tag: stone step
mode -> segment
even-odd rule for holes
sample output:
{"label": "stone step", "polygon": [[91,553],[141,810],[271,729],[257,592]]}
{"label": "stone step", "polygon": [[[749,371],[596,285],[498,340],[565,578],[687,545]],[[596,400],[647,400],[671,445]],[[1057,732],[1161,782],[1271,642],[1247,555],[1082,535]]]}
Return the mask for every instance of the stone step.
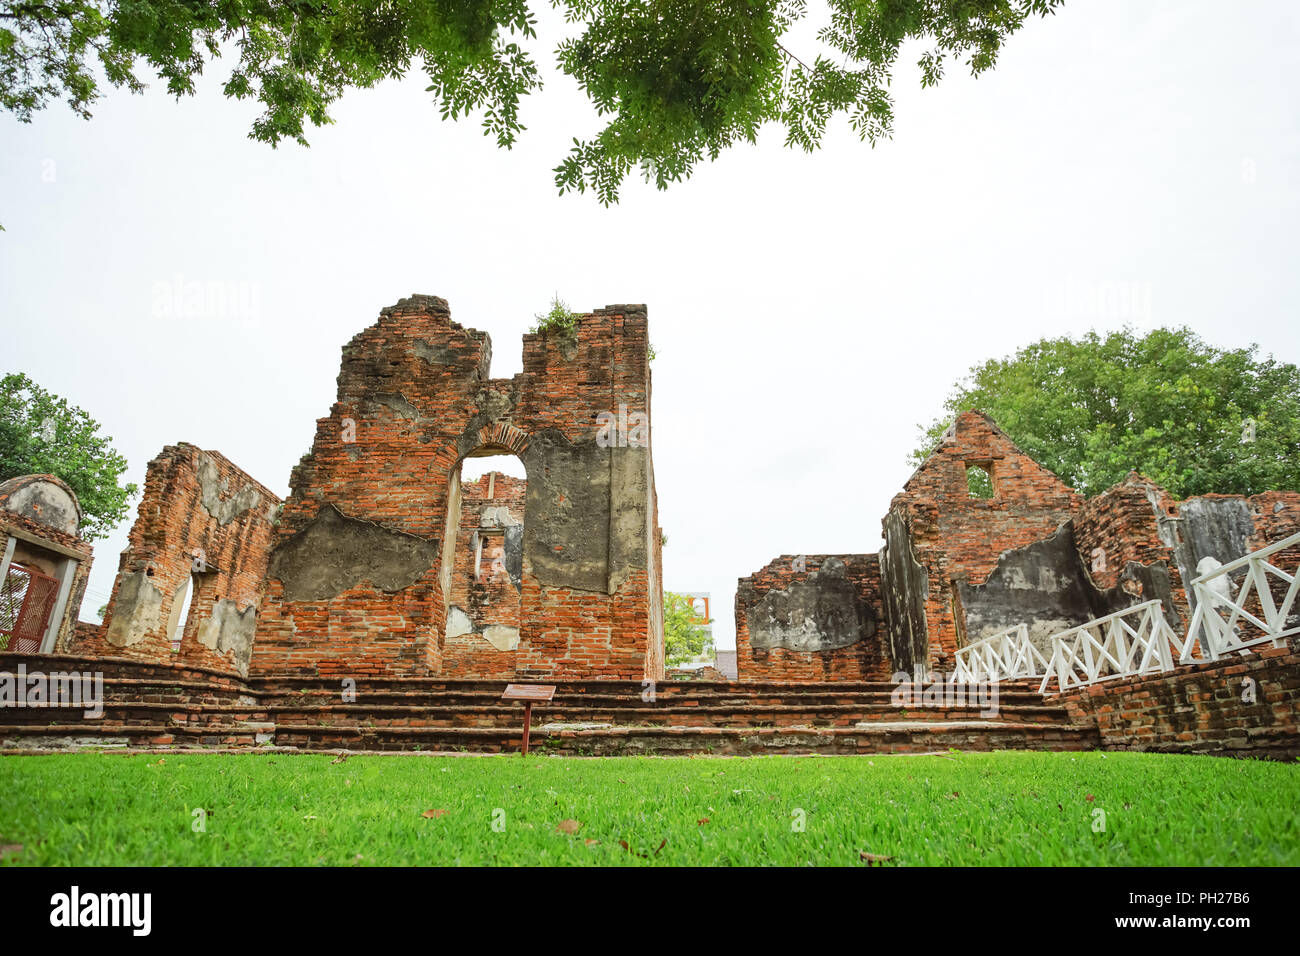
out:
{"label": "stone step", "polygon": [[[26,725],[79,723],[141,726],[151,724],[165,726],[253,719],[288,724],[454,727],[521,727],[523,709],[514,703],[470,708],[450,706],[388,706],[333,704],[263,707],[234,704],[192,704],[163,701],[106,702],[100,717],[82,717],[84,711],[66,708],[5,708],[0,714],[6,723]],[[597,707],[535,706],[532,723],[603,723],[634,726],[674,726],[697,725],[750,727],[807,724],[818,726],[850,726],[861,721],[983,720],[980,708],[965,707],[913,709],[858,705],[687,707],[666,704],[602,709]],[[1033,723],[1065,722],[1068,718],[1064,708],[1042,705],[1000,708],[996,719]]]}
{"label": "stone step", "polygon": [[[1095,729],[1082,729],[1066,724],[959,721],[930,721],[901,727],[894,722],[881,722],[879,726],[818,728],[619,727],[549,731],[539,728],[530,735],[530,748],[539,753],[567,755],[686,754],[791,754],[910,753],[958,750],[983,751],[1017,749],[1065,751],[1093,750],[1099,743]],[[409,751],[428,750],[486,752],[516,752],[522,747],[522,732],[482,728],[428,728],[312,727],[280,724],[275,735],[276,746],[305,750]]]}
{"label": "stone step", "polygon": [[177,748],[204,750],[226,748],[253,749],[270,745],[273,741],[274,729],[272,725],[223,723],[201,726],[96,726],[89,721],[79,724],[20,725],[0,723],[0,754],[53,750],[57,751],[76,750]]}
{"label": "stone step", "polygon": [[[703,707],[718,706],[819,706],[844,705],[875,707],[894,707],[891,693],[823,693],[749,694],[732,692],[727,694],[688,696],[657,695],[652,701],[637,695],[605,694],[557,694],[552,703],[564,706],[598,706],[608,708],[639,708],[647,706]],[[500,694],[492,692],[408,692],[387,693],[357,692],[354,703],[370,706],[439,706],[486,707],[501,703]],[[272,708],[310,704],[321,705],[343,703],[342,695],[336,691],[327,693],[313,692],[297,694],[260,694],[260,704]],[[998,693],[999,707],[1041,705],[1043,698],[1039,694],[1020,691]],[[973,706],[981,699],[972,693],[950,698]]]}

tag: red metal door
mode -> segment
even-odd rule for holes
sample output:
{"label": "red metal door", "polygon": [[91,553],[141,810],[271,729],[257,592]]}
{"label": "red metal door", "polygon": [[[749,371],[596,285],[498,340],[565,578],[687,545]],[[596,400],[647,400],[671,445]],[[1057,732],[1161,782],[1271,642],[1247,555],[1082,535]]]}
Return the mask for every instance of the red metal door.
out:
{"label": "red metal door", "polygon": [[49,620],[50,613],[57,598],[59,583],[57,579],[32,568],[11,563],[6,579],[0,587],[0,651],[8,650],[23,653],[34,653],[38,651]]}

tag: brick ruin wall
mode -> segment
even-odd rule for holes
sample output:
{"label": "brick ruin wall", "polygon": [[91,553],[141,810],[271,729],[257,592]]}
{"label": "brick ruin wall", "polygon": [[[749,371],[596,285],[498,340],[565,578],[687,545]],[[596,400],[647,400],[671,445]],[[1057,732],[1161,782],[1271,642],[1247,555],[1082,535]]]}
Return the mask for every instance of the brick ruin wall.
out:
{"label": "brick ruin wall", "polygon": [[[349,677],[442,673],[455,553],[462,503],[460,463],[467,456],[495,450],[519,455],[529,473],[520,587],[521,631],[515,654],[517,676],[538,679],[571,676],[634,679],[662,674],[662,601],[658,576],[660,537],[650,449],[648,338],[644,307],[617,306],[579,317],[575,328],[524,336],[523,372],[511,379],[490,379],[491,346],[487,335],[452,323],[445,300],[419,295],[388,309],[344,349],[336,403],[318,423],[312,450],[294,470],[270,568],[252,668],[254,673]],[[611,414],[618,425],[604,434],[597,423]]]}
{"label": "brick ruin wall", "polygon": [[785,555],[755,574],[740,580],[735,601],[737,662],[741,679],[783,681],[861,681],[890,679],[890,668],[882,640],[883,614],[880,598],[880,566],[876,555]]}
{"label": "brick ruin wall", "polygon": [[[150,663],[172,662],[247,675],[257,620],[257,612],[280,504],[278,497],[219,454],[184,443],[166,447],[148,466],[144,489],[102,626],[81,627],[65,649],[68,653],[125,658]],[[194,588],[185,621],[179,619],[189,588]],[[180,638],[179,651],[173,651],[173,635]]]}
{"label": "brick ruin wall", "polygon": [[[770,652],[754,647],[751,622],[759,601],[776,591],[788,605],[790,583],[808,577],[791,572],[789,556],[740,581],[736,606],[737,645],[741,679],[822,680],[839,673],[865,673],[863,661],[889,662],[888,670],[915,673],[919,662],[931,671],[950,672],[959,647],[1025,622],[1036,645],[1050,653],[1050,635],[1137,603],[1159,597],[1175,633],[1185,632],[1192,610],[1185,587],[1207,557],[1222,565],[1300,530],[1300,493],[1270,492],[1256,496],[1208,495],[1181,501],[1136,473],[1095,498],[1085,499],[1023,453],[983,413],[967,412],[957,418],[936,449],[895,498],[883,522],[885,546],[879,555],[854,556],[856,563],[872,562],[873,575],[861,577],[861,601],[877,609],[878,620],[865,650],[837,649],[829,652],[781,646]],[[992,480],[992,497],[973,497],[966,476],[970,466],[985,468]],[[1295,567],[1300,552],[1280,556],[1285,566]],[[832,592],[818,599],[835,603]]]}
{"label": "brick ruin wall", "polygon": [[1234,756],[1261,756],[1289,760],[1300,758],[1300,646],[1293,637],[1289,647],[1257,649],[1251,654],[1180,668],[1175,672],[1101,683],[1048,697],[1046,703],[1064,702],[1075,724],[1096,723],[1104,749],[1164,752],[1187,752]]}
{"label": "brick ruin wall", "polygon": [[[958,646],[1004,628],[999,617],[968,633],[966,616],[979,596],[965,591],[965,585],[982,584],[997,569],[1002,553],[1026,547],[1051,536],[1081,507],[1084,498],[1018,449],[992,421],[979,412],[967,412],[959,416],[927,461],[916,471],[892,502],[886,520],[886,552],[896,548],[900,553],[883,555],[895,616],[925,622],[893,635],[893,655],[899,670],[912,672],[921,666],[950,672]],[[983,467],[992,477],[993,497],[973,498],[968,489],[968,467]],[[907,558],[924,568],[922,576],[900,573],[899,564]],[[1057,582],[1042,575],[1032,585],[1055,587]]]}

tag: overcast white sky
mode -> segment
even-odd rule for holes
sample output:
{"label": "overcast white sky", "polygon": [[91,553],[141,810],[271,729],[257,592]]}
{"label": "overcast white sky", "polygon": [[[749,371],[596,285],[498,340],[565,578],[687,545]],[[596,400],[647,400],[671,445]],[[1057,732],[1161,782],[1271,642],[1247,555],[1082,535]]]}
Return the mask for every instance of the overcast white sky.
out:
{"label": "overcast white sky", "polygon": [[[732,644],[735,581],[783,553],[875,552],[888,502],[911,472],[905,458],[953,384],[970,366],[1041,337],[1123,325],[1187,324],[1218,346],[1256,343],[1286,362],[1300,360],[1297,206],[1300,198],[1300,4],[1069,0],[1060,13],[1015,35],[996,70],[975,81],[954,67],[939,87],[922,91],[912,49],[895,72],[896,136],[872,150],[840,125],[813,156],[783,149],[780,130],[724,155],[666,193],[631,181],[619,206],[605,210],[589,196],[557,197],[551,173],[574,136],[589,136],[599,124],[573,82],[556,73],[524,109],[528,131],[513,152],[499,151],[474,122],[442,124],[419,76],[346,96],[310,148],[271,148],[245,139],[257,108],[223,99],[215,86],[229,71],[211,67],[197,99],[110,93],[87,124],[58,103],[28,125],[0,118],[0,371],[19,370],[93,414],[129,460],[133,482],[163,446],[185,440],[221,452],[279,494],[334,398],[341,346],[398,298],[417,291],[447,297],[456,321],[492,334],[495,376],[519,372],[522,333],[555,292],[580,311],[618,302],[647,302],[655,347],[654,448],[669,589],[713,592],[718,646]],[[232,317],[205,308],[155,316],[158,284],[181,281],[243,292],[251,306]],[[130,522],[100,543],[82,618],[92,619],[109,592]],[[557,18],[542,8],[540,57],[549,64]]]}

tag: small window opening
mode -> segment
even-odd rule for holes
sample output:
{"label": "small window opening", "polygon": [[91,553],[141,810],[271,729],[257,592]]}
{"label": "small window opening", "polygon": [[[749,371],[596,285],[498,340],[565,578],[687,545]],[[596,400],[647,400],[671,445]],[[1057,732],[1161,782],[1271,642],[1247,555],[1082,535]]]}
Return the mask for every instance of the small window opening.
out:
{"label": "small window opening", "polygon": [[990,499],[994,497],[994,491],[991,470],[991,463],[982,463],[980,464],[969,464],[966,469],[967,487],[969,497],[977,499]]}

